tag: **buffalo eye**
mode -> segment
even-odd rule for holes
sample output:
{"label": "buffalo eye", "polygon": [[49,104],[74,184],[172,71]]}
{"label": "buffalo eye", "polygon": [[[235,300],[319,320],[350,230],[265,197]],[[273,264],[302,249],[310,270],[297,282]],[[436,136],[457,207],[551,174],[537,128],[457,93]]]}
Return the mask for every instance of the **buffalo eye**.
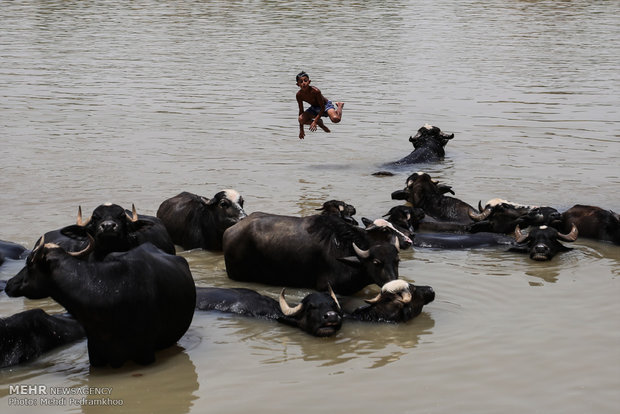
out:
{"label": "buffalo eye", "polygon": [[220,207],[225,208],[226,208],[230,207],[230,203],[229,200],[225,199],[221,199],[219,203]]}
{"label": "buffalo eye", "polygon": [[375,266],[379,266],[383,263],[380,260],[376,259],[375,260],[374,258],[373,263]]}

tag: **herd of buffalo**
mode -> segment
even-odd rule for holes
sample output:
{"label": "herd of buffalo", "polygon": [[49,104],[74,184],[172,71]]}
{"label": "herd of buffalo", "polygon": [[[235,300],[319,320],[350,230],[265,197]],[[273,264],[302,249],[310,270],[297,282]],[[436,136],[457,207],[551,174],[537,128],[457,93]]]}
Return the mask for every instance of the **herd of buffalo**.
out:
{"label": "herd of buffalo", "polygon": [[[436,294],[430,286],[418,286],[399,279],[399,250],[411,248],[456,249],[499,246],[511,251],[527,253],[532,260],[551,260],[557,253],[570,249],[561,242],[573,242],[580,236],[620,244],[620,217],[616,213],[592,206],[577,205],[561,213],[550,206],[525,206],[496,198],[476,208],[455,197],[451,187],[433,180],[429,174],[418,172],[408,176],[404,189],[392,192],[391,198],[405,203],[392,207],[382,218],[374,220],[363,218],[361,227],[355,218],[355,207],[341,200],[326,201],[318,214],[302,217],[255,212],[246,216],[243,197],[236,190],[223,190],[209,198],[185,192],[161,202],[156,216],[141,215],[115,204],[102,204],[85,220],[79,207],[76,224],[46,232],[30,250],[15,243],[0,241],[0,266],[6,260],[25,261],[21,271],[0,286],[9,297],[52,298],[66,309],[66,314],[51,315],[38,308],[0,319],[0,368],[26,362],[58,346],[86,337],[90,365],[119,367],[129,360],[141,364],[153,363],[157,351],[173,345],[187,332],[195,312],[212,310],[274,320],[298,328],[315,336],[333,336],[346,320],[399,323],[410,320],[421,313],[423,306],[433,301]],[[284,287],[277,300],[247,288],[196,287],[187,261],[176,253],[177,248],[222,251],[229,279]],[[415,148],[410,155],[385,167],[397,167],[439,160],[444,156],[444,145],[454,137],[426,124],[410,140]],[[362,307],[347,309],[342,300],[373,283],[382,289]],[[285,298],[285,287],[308,288],[314,290],[293,307]]]}

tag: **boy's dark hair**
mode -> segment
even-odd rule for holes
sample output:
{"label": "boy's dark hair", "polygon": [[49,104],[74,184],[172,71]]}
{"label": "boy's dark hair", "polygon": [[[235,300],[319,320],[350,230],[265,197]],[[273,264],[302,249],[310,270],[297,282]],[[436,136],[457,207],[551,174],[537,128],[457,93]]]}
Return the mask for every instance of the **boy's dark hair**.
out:
{"label": "boy's dark hair", "polygon": [[304,78],[304,76],[309,78],[309,76],[305,71],[301,71],[300,73],[296,75],[296,82],[300,82],[299,81],[303,76]]}

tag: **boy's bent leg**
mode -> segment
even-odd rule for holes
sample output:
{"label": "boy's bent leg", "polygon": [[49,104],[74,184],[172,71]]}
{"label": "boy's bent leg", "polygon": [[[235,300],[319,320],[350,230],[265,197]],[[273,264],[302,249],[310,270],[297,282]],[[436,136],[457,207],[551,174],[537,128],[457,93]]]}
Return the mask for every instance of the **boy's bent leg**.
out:
{"label": "boy's bent leg", "polygon": [[333,123],[339,123],[341,120],[342,115],[342,111],[344,104],[343,102],[336,102],[336,109],[329,109],[327,113],[330,119]]}

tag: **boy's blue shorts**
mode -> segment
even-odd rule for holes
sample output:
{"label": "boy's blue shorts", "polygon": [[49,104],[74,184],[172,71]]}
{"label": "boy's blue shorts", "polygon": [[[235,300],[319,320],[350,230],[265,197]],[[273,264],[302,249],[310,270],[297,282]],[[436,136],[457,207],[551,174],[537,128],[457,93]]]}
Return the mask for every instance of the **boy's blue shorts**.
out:
{"label": "boy's blue shorts", "polygon": [[[313,116],[317,116],[320,112],[321,108],[317,106],[311,106],[304,112],[307,112],[313,115]],[[322,116],[327,117],[328,116],[327,111],[330,109],[336,109],[331,100],[328,100],[325,105],[325,110]]]}

